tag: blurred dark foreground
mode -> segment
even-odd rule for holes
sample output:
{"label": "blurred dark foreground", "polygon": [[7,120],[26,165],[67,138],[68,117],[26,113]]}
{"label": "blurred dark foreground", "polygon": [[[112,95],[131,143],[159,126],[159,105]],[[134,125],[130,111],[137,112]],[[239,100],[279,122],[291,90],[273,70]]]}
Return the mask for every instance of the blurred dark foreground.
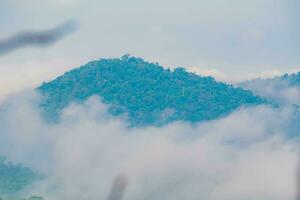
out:
{"label": "blurred dark foreground", "polygon": [[40,31],[27,31],[19,33],[6,39],[0,40],[0,56],[11,52],[20,48],[32,46],[38,47],[42,47],[50,45],[54,43],[68,35],[76,30],[77,26],[75,22],[71,21],[56,27],[52,29]]}

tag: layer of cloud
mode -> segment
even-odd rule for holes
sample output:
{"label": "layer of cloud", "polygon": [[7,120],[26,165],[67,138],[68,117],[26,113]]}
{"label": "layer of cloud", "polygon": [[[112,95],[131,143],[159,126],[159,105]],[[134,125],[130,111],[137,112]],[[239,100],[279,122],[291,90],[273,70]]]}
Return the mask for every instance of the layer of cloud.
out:
{"label": "layer of cloud", "polygon": [[267,79],[260,79],[260,78],[249,81],[243,82],[240,84],[243,88],[251,90],[257,95],[261,96],[275,102],[276,103],[282,105],[300,105],[300,86],[298,85],[292,86],[291,87],[287,81],[283,80],[282,81],[280,77],[273,77],[275,78]]}
{"label": "layer of cloud", "polygon": [[118,119],[107,114],[107,105],[102,104],[97,96],[92,98],[82,105],[73,104],[64,110],[62,120],[59,124],[46,124],[41,118],[37,109],[38,95],[26,92],[10,98],[2,105],[0,113],[0,152],[6,155],[13,161],[22,163],[44,172],[48,177],[27,190],[23,195],[42,195],[49,199],[105,199],[109,194],[112,181],[118,174],[126,174],[129,183],[124,198],[133,200],[170,199],[245,200],[252,199],[263,200],[267,199],[280,200],[292,200],[296,192],[296,180],[297,146],[296,142],[286,140],[284,136],[287,130],[284,126],[291,116],[289,110],[275,110],[269,107],[261,106],[254,108],[244,108],[223,119],[193,125],[179,122],[159,128],[155,127],[141,128],[128,128],[125,115]]}

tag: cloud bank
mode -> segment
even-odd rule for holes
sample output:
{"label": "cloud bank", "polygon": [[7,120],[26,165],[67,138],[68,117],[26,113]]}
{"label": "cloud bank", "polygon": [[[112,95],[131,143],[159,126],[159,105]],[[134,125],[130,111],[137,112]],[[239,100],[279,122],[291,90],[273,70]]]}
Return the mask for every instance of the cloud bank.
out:
{"label": "cloud bank", "polygon": [[243,88],[248,89],[254,92],[255,94],[273,101],[281,105],[300,105],[300,88],[298,84],[292,85],[291,86],[287,80],[281,80],[282,76],[281,77],[277,76],[279,77],[275,77],[272,79],[256,79],[240,83],[240,84]]}
{"label": "cloud bank", "polygon": [[269,107],[261,106],[253,108],[243,108],[225,118],[198,124],[190,124],[178,122],[163,127],[129,128],[125,122],[126,116],[119,118],[112,117],[107,113],[108,106],[101,103],[98,97],[92,97],[82,105],[73,104],[63,111],[62,121],[58,124],[46,124],[42,119],[36,106],[39,99],[38,95],[27,91],[12,97],[2,104],[0,111],[0,152],[13,161],[22,163],[40,171],[47,175],[45,179],[28,188],[22,195],[42,195],[48,200],[61,199],[104,199],[109,195],[114,178],[120,174],[125,175],[128,179],[127,191],[124,195],[125,200],[175,199],[239,200],[255,199],[260,200],[270,199],[275,200],[291,200],[295,198],[296,192],[297,143],[284,138],[287,130],[285,123],[290,120],[291,116],[289,109],[279,109],[275,110]]}

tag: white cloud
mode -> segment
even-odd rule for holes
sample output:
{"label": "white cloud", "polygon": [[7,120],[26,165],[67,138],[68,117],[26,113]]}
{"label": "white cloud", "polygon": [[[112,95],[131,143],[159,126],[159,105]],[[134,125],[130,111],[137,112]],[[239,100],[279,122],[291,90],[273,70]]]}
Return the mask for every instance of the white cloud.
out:
{"label": "white cloud", "polygon": [[213,77],[217,80],[222,81],[228,81],[229,79],[227,75],[223,72],[219,71],[221,70],[213,69],[205,69],[197,67],[190,67],[186,69],[189,71],[195,73],[202,76],[209,76]]}
{"label": "white cloud", "polygon": [[[215,78],[217,80],[230,83],[236,83],[260,78],[261,79],[276,78],[274,77],[280,76],[286,74],[284,73],[290,74],[299,72],[300,70],[299,68],[293,68],[289,70],[283,71],[279,70],[280,67],[271,66],[267,67],[271,69],[267,70],[259,71],[261,70],[256,70],[256,72],[246,72],[242,74],[240,73],[227,74],[225,71],[219,70],[215,68],[210,68],[200,67],[205,65],[206,64],[202,64],[201,66],[187,67],[187,70],[196,74],[204,76],[211,76]],[[258,69],[261,67],[257,66],[255,67],[252,68]],[[250,66],[243,66],[246,68],[250,68]],[[219,64],[214,64],[217,65]]]}
{"label": "white cloud", "polygon": [[292,200],[295,192],[295,170],[297,158],[296,143],[283,139],[286,130],[283,125],[290,116],[286,112],[262,106],[262,107],[242,109],[225,118],[213,121],[191,125],[183,123],[175,123],[159,128],[155,127],[141,128],[128,128],[122,119],[107,115],[107,106],[100,103],[97,97],[92,98],[83,105],[73,104],[64,111],[62,122],[55,125],[49,125],[41,120],[35,106],[37,100],[30,95],[23,95],[13,97],[0,113],[0,120],[1,142],[0,151],[13,160],[41,170],[48,175],[46,179],[27,191],[26,195],[43,195],[48,199],[102,199],[107,196],[112,179],[120,173],[125,174],[129,177],[129,186],[124,199],[176,199],[241,200],[255,199],[264,200],[268,198],[278,200]]}

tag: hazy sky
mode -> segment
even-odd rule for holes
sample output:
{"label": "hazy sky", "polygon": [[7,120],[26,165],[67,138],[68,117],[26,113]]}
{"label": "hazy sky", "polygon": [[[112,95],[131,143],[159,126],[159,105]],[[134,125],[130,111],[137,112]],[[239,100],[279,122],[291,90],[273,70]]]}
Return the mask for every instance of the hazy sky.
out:
{"label": "hazy sky", "polygon": [[[78,21],[80,25],[79,31],[47,49],[28,48],[19,50],[11,54],[0,57],[0,74],[1,84],[13,88],[19,82],[26,85],[38,84],[43,80],[48,80],[63,72],[67,69],[76,67],[89,61],[104,57],[119,57],[126,53],[144,58],[150,61],[158,62],[167,67],[184,66],[205,74],[212,74],[224,79],[235,80],[261,75],[269,76],[281,72],[287,72],[299,67],[300,63],[300,24],[298,23],[300,6],[300,2],[296,0],[190,0],[183,1],[159,0],[146,1],[136,0],[119,1],[115,0],[106,1],[100,0],[50,0],[46,1],[34,0],[0,0],[0,39],[6,37],[19,31],[32,29],[36,30],[52,28],[70,19]],[[14,82],[7,81],[3,83],[4,79],[12,80],[14,77]]]}

